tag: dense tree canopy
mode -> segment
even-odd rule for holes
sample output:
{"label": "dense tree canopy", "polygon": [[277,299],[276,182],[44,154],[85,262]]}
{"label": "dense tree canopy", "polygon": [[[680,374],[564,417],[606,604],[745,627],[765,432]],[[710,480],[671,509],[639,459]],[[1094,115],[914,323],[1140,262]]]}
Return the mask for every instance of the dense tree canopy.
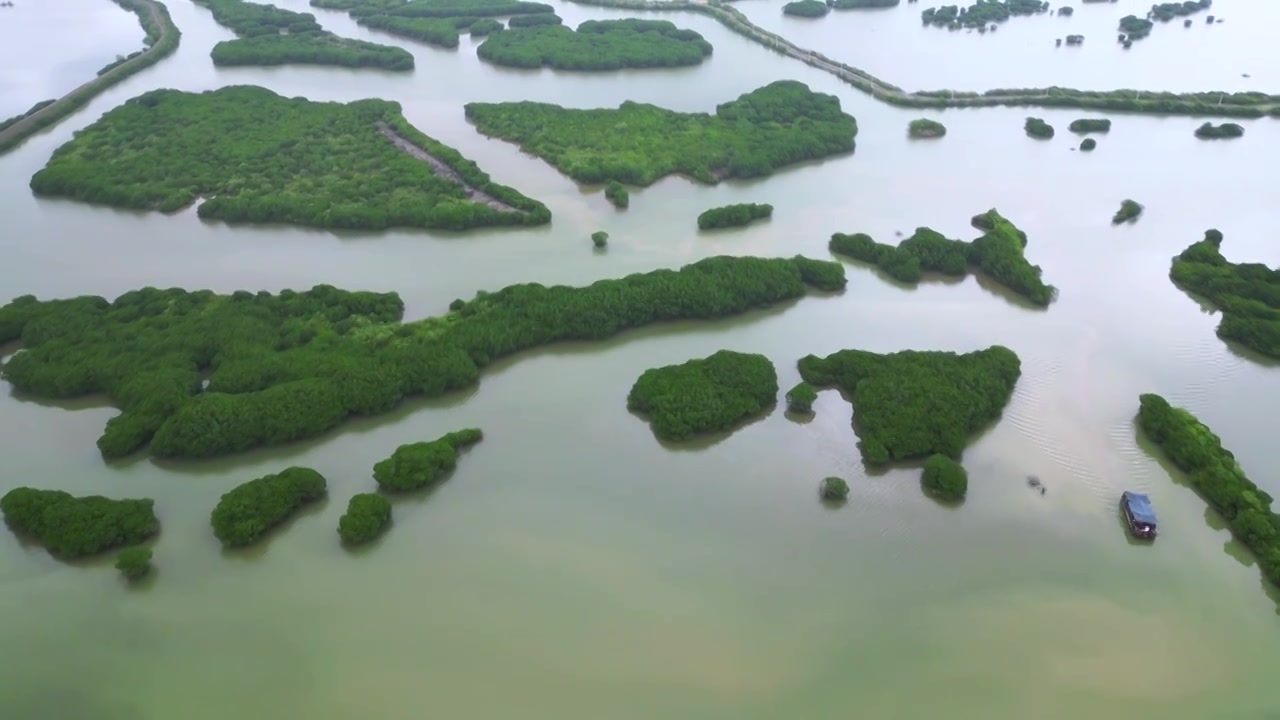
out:
{"label": "dense tree canopy", "polygon": [[1173,260],[1170,276],[1179,287],[1203,297],[1222,309],[1222,319],[1216,333],[1224,339],[1238,342],[1269,357],[1280,358],[1280,271],[1259,263],[1230,263],[1220,252],[1222,234],[1215,230],[1209,230],[1201,241],[1190,246]]}
{"label": "dense tree canopy", "polygon": [[615,180],[611,180],[606,184],[604,192],[606,198],[617,208],[622,209],[629,207],[629,192],[623,184]]}
{"label": "dense tree canopy", "polygon": [[616,109],[571,109],[541,102],[468,103],[465,113],[481,133],[518,143],[523,150],[537,155],[580,183],[600,183],[612,180],[644,187],[669,174],[683,174],[710,185],[726,177],[755,177],[767,175],[781,166],[853,150],[857,126],[853,117],[842,112],[837,97],[814,92],[797,81],[778,81],[718,106],[715,114],[675,112],[647,104],[626,102]]}
{"label": "dense tree canopy", "polygon": [[798,17],[815,18],[825,16],[831,9],[825,1],[821,0],[794,0],[785,4],[782,9],[783,14]]}
{"label": "dense tree canopy", "polygon": [[125,578],[131,581],[138,580],[149,574],[152,569],[151,561],[153,554],[150,548],[135,546],[122,551],[116,556],[115,566]]}
{"label": "dense tree canopy", "polygon": [[[805,295],[806,286],[828,291],[844,288],[844,270],[838,263],[796,258],[711,257],[677,270],[659,270],[577,287],[519,284],[452,304],[450,314],[402,324],[403,303],[395,293],[346,292],[322,285],[305,292],[215,294],[150,288],[124,294],[113,302],[95,296],[44,302],[26,295],[0,308],[0,343],[20,340],[23,346],[0,370],[12,385],[36,397],[70,398],[102,393],[124,411],[110,420],[98,444],[105,458],[120,457],[148,444],[158,456],[208,457],[312,437],[335,427],[349,416],[385,413],[406,396],[435,396],[476,383],[480,368],[498,358],[558,341],[606,339],[624,330],[664,321],[718,319]],[[202,388],[201,373],[208,373],[208,386]]]}
{"label": "dense tree canopy", "polygon": [[436,440],[400,445],[391,456],[375,464],[373,469],[374,479],[383,490],[398,492],[420,489],[438,481],[446,473],[455,468],[461,450],[480,441],[483,436],[481,430],[472,428],[449,433]]}
{"label": "dense tree canopy", "polygon": [[1069,130],[1074,133],[1082,134],[1093,133],[1108,133],[1111,127],[1111,119],[1086,118],[1082,118],[1072,121],[1069,125]]}
{"label": "dense tree canopy", "polygon": [[154,502],[149,499],[114,500],[100,496],[75,497],[66,492],[19,487],[7,492],[0,500],[0,512],[11,529],[38,542],[57,558],[70,560],[94,555],[117,548],[142,542],[156,535],[160,527],[154,511]]}
{"label": "dense tree canopy", "polygon": [[922,12],[923,24],[956,29],[963,27],[984,28],[990,24],[1004,21],[1015,15],[1030,15],[1046,12],[1049,8],[1049,3],[1042,0],[978,0],[966,8],[950,5],[927,9]]}
{"label": "dense tree canopy", "polygon": [[511,16],[510,27],[519,27],[523,23],[517,19],[532,14],[553,16],[551,5],[515,0],[310,0],[313,6],[347,11],[358,24],[441,47],[455,48],[459,45],[459,32],[469,32],[474,36],[487,36],[502,29],[502,24],[492,18]]}
{"label": "dense tree canopy", "polygon": [[1126,34],[1129,40],[1134,40],[1144,38],[1148,36],[1153,27],[1153,23],[1149,20],[1132,15],[1126,15],[1119,22],[1118,29],[1122,32]]}
{"label": "dense tree canopy", "polygon": [[286,10],[274,6],[234,0],[195,0],[212,11],[215,21],[237,33],[238,39],[216,43],[211,54],[215,65],[229,66],[242,65],[316,64],[376,68],[391,70],[411,70],[414,64],[413,56],[404,49],[341,37],[322,29],[314,15]]}
{"label": "dense tree canopy", "polygon": [[1028,136],[1039,139],[1049,139],[1053,137],[1055,133],[1054,128],[1042,119],[1034,117],[1027,117],[1024,126],[1024,130]]}
{"label": "dense tree canopy", "polygon": [[215,535],[226,548],[249,545],[259,540],[270,530],[288,519],[305,506],[324,497],[327,491],[326,479],[313,469],[302,467],[290,467],[280,472],[264,476],[241,484],[223,495],[210,516]]}
{"label": "dense tree canopy", "polygon": [[1112,223],[1118,225],[1127,222],[1131,223],[1136,222],[1137,218],[1142,214],[1144,208],[1141,204],[1131,199],[1123,200],[1120,208],[1113,216]]}
{"label": "dense tree canopy", "polygon": [[823,499],[834,502],[842,502],[846,500],[850,489],[846,481],[842,478],[834,476],[830,476],[823,480],[820,489],[820,494]]}
{"label": "dense tree canopy", "polygon": [[[712,52],[712,46],[695,31],[678,28],[669,21],[631,19],[582,22],[575,31],[558,24],[539,27],[518,27],[512,17],[512,29],[490,37],[476,51],[480,58],[498,65],[526,68],[550,67],[563,70],[604,71],[628,68],[656,68],[697,65]],[[538,15],[522,16],[532,19]]]}
{"label": "dense tree canopy", "polygon": [[951,458],[940,454],[934,454],[924,461],[922,472],[922,485],[928,494],[938,499],[952,502],[961,500],[965,497],[967,490],[967,471],[957,462]]}
{"label": "dense tree canopy", "polygon": [[1225,520],[1233,535],[1252,551],[1260,566],[1263,574],[1271,583],[1280,585],[1280,517],[1272,508],[1273,498],[1248,478],[1231,452],[1223,447],[1219,438],[1207,427],[1186,410],[1172,406],[1161,396],[1145,393],[1140,398],[1139,423],[1143,430],[1175,465],[1186,474],[1191,486]]}
{"label": "dense tree canopy", "polygon": [[563,24],[563,19],[559,16],[552,12],[544,12],[540,13],[532,13],[512,16],[509,22],[511,28],[527,28],[549,26],[558,26]]}
{"label": "dense tree canopy", "polygon": [[831,0],[831,6],[836,9],[855,9],[878,8],[893,7],[898,5],[901,0]]}
{"label": "dense tree canopy", "polygon": [[376,493],[361,493],[355,495],[350,499],[346,513],[339,520],[338,531],[342,541],[351,546],[369,542],[381,535],[390,521],[392,510],[390,502],[384,497]]}
{"label": "dense tree canopy", "polygon": [[1055,289],[1042,281],[1040,267],[1030,264],[1025,257],[1026,235],[993,209],[973,218],[973,224],[986,233],[971,242],[949,239],[927,227],[918,228],[914,234],[896,246],[879,243],[864,233],[848,235],[838,233],[832,236],[829,245],[831,252],[875,265],[900,282],[916,284],[926,271],[962,278],[973,267],[1037,305],[1047,306],[1055,295]]}
{"label": "dense tree canopy", "polygon": [[[461,230],[486,225],[542,224],[549,220],[549,211],[540,203],[490,180],[489,176],[455,150],[419,132],[404,119],[396,102],[365,100],[344,104],[285,98],[257,86],[232,86],[197,94],[168,90],[150,91],[110,111],[56,151],[44,169],[35,174],[30,185],[38,194],[65,197],[122,207],[172,212],[206,196],[198,210],[200,217],[231,222],[279,222],[320,227],[374,229],[402,226]],[[468,195],[468,185],[495,200],[485,203]],[[434,163],[412,155],[404,147],[427,155]]]}
{"label": "dense tree canopy", "polygon": [[732,227],[740,227],[745,226],[756,220],[771,217],[773,209],[772,204],[742,203],[712,208],[700,214],[697,219],[699,229],[704,230]]}
{"label": "dense tree canopy", "polygon": [[648,416],[655,436],[670,441],[683,441],[700,434],[726,430],[745,418],[757,415],[775,403],[779,387],[774,366],[765,356],[722,350],[705,358],[690,360],[684,363],[646,370],[633,385],[627,399],[628,409]]}
{"label": "dense tree canopy", "polygon": [[1085,137],[1080,144],[1079,149],[1086,152],[1094,150],[1097,145],[1096,139],[1089,137]]}
{"label": "dense tree canopy", "polygon": [[1168,2],[1153,4],[1150,11],[1150,16],[1158,21],[1166,22],[1178,17],[1187,16],[1212,7],[1212,0],[1185,0],[1181,2]]}
{"label": "dense tree canopy", "polygon": [[908,128],[908,133],[911,138],[937,138],[946,135],[946,129],[944,125],[937,121],[925,118],[921,118],[910,121]]}
{"label": "dense tree canopy", "polygon": [[939,454],[958,459],[972,434],[1000,416],[1021,373],[1018,356],[1003,346],[995,346],[967,354],[933,351],[905,351],[883,355],[859,350],[843,350],[823,358],[810,355],[798,361],[802,379],[816,386],[834,386],[842,389],[853,405],[855,428],[860,438],[859,446],[864,461],[872,465]]}
{"label": "dense tree canopy", "polygon": [[1216,125],[1210,122],[1205,122],[1195,130],[1196,137],[1203,139],[1228,139],[1241,137],[1244,133],[1244,129],[1241,125],[1234,123],[1224,123]]}
{"label": "dense tree canopy", "polygon": [[808,413],[812,413],[812,404],[817,400],[817,392],[815,388],[807,382],[802,381],[789,390],[785,397],[787,401],[789,409],[797,412]]}

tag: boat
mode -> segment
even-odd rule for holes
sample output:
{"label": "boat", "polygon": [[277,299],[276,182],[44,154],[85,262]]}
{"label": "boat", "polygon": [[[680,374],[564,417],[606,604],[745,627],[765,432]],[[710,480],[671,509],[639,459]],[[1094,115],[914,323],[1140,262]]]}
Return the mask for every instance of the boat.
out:
{"label": "boat", "polygon": [[1154,540],[1157,535],[1157,519],[1151,505],[1150,498],[1145,494],[1126,491],[1122,494],[1120,506],[1131,533],[1135,538],[1147,540]]}

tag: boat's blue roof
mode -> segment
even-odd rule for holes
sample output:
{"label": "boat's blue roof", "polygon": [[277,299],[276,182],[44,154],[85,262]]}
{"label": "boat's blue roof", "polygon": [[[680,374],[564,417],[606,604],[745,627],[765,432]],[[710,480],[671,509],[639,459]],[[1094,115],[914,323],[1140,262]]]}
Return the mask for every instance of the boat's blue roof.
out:
{"label": "boat's blue roof", "polygon": [[1127,504],[1130,513],[1137,522],[1154,525],[1158,523],[1150,501],[1149,497],[1145,494],[1130,492],[1125,492],[1123,497]]}

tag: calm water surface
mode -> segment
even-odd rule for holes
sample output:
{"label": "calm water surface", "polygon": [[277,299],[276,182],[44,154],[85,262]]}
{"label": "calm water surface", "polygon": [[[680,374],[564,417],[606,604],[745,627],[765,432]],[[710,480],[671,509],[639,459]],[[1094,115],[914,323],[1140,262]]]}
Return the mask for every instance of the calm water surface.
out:
{"label": "calm water surface", "polygon": [[[1029,253],[1061,295],[1048,311],[1031,310],[975,279],[904,289],[851,264],[849,288],[723,322],[644,329],[605,343],[555,346],[500,363],[472,390],[354,423],[315,441],[209,463],[101,462],[93,442],[114,410],[98,402],[44,403],[6,393],[0,399],[6,468],[0,490],[26,484],[120,497],[154,497],[164,525],[153,582],[128,590],[105,559],[71,567],[0,532],[1,699],[5,717],[116,720],[466,716],[476,718],[955,718],[1258,718],[1280,710],[1273,670],[1280,661],[1278,602],[1205,504],[1172,478],[1134,431],[1138,393],[1155,390],[1192,409],[1216,430],[1259,484],[1280,494],[1269,409],[1280,399],[1276,370],[1217,340],[1214,317],[1167,281],[1168,259],[1213,226],[1223,230],[1229,258],[1277,264],[1280,194],[1266,157],[1280,142],[1274,121],[1249,122],[1241,142],[1199,143],[1194,120],[1119,117],[1094,154],[1079,154],[1064,126],[1078,114],[1036,111],[1060,129],[1056,140],[1036,143],[1022,135],[1023,110],[938,113],[950,130],[942,142],[908,142],[904,126],[915,115],[876,104],[826,75],[756,47],[703,17],[668,16],[712,40],[716,55],[696,70],[598,75],[504,71],[479,63],[467,38],[456,52],[411,45],[419,64],[412,75],[313,68],[215,70],[208,49],[229,36],[201,7],[174,0],[170,11],[185,35],[178,54],[110,91],[65,123],[0,159],[0,216],[5,217],[0,296],[114,295],[142,285],[274,290],[320,283],[401,292],[412,318],[441,312],[452,298],[525,280],[578,284],[722,254],[825,257],[830,233],[865,231],[886,242],[923,224],[969,240],[968,217],[995,206],[1029,233]],[[317,99],[395,98],[421,129],[461,150],[497,178],[547,202],[556,217],[550,228],[450,235],[409,232],[361,234],[203,224],[191,210],[168,217],[33,199],[26,182],[57,146],[109,108],[151,87],[203,90],[243,82]],[[625,393],[642,370],[727,348],[768,354],[788,388],[799,356],[845,348],[974,350],[997,342],[1017,350],[1025,372],[1005,416],[966,451],[971,495],[959,509],[943,508],[921,495],[916,467],[867,474],[858,459],[848,403],[823,392],[813,422],[794,423],[780,409],[730,435],[669,449],[625,409]],[[700,112],[765,83],[787,77],[838,95],[860,123],[857,153],[782,172],[765,181],[704,187],[676,177],[634,192],[625,213],[510,145],[478,136],[463,119],[462,103],[527,98],[590,108],[632,99]],[[1051,56],[967,64],[1017,32],[1058,18],[1013,19],[995,36],[924,34],[907,6],[882,16],[839,14],[817,23],[884,23],[837,57],[869,67],[883,57],[903,85],[951,86],[956,72],[982,87],[1015,82],[996,71],[1028,73],[1027,84],[1047,84]],[[370,467],[398,446],[471,425],[487,434],[438,490],[397,501],[393,530],[368,551],[341,549],[334,528],[350,494],[373,489]],[[314,466],[329,478],[332,497],[250,552],[223,553],[208,529],[208,511],[230,486],[293,463]],[[1151,492],[1162,520],[1162,538],[1150,548],[1127,542],[1115,506],[1122,489]],[[84,45],[40,29],[11,36],[45,61],[0,68],[0,87],[14,88]],[[737,233],[697,234],[694,217],[714,204],[771,201],[774,219]],[[1190,35],[1171,25],[1122,58],[1152,78],[1174,82],[1156,44]],[[1271,6],[1220,0],[1229,23],[1193,33],[1242,31]],[[854,489],[844,509],[826,510],[815,497],[820,477],[845,475]],[[401,42],[357,27],[342,14],[318,11],[322,24],[347,36]],[[926,36],[971,43],[940,63],[918,54]],[[1126,196],[1147,205],[1138,224],[1114,229],[1108,219]],[[1252,46],[1222,46],[1223,67],[1252,65]],[[1092,37],[1077,60],[1118,72]],[[562,4],[568,22],[625,15]],[[32,5],[31,28],[47,28],[62,5]],[[607,254],[593,254],[587,235],[600,228],[612,235]],[[1125,9],[1080,7],[1074,23]],[[1024,485],[1036,473],[1050,489],[1043,497]]]}

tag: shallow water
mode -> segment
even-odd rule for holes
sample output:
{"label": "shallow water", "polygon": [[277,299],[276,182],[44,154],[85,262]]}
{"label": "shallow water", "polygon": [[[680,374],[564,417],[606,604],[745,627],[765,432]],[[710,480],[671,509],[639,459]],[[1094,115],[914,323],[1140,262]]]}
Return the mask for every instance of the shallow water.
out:
{"label": "shallow water", "polygon": [[[702,16],[663,15],[709,37],[716,54],[698,69],[597,75],[499,70],[477,61],[468,38],[456,52],[439,50],[358,28],[342,13],[315,12],[336,33],[408,46],[419,62],[413,74],[309,68],[215,70],[208,49],[231,35],[198,6],[176,0],[169,7],[184,36],[178,54],[116,87],[67,121],[0,159],[0,216],[6,218],[0,296],[114,295],[139,286],[274,289],[324,284],[401,292],[411,318],[441,312],[451,299],[521,281],[578,284],[722,254],[825,256],[830,233],[865,231],[885,242],[922,224],[968,240],[970,216],[995,206],[1030,235],[1029,255],[1061,295],[1047,311],[1031,310],[976,279],[904,289],[851,264],[849,288],[722,322],[650,328],[603,343],[554,346],[498,363],[472,391],[405,406],[310,442],[211,462],[101,461],[93,442],[114,411],[98,402],[46,403],[0,394],[6,466],[0,489],[25,484],[122,497],[155,497],[164,527],[152,582],[127,590],[105,560],[70,568],[0,532],[0,646],[18,649],[0,675],[6,717],[112,720],[245,717],[414,718],[442,713],[481,718],[901,718],[1078,717],[1257,718],[1280,709],[1270,671],[1279,660],[1276,600],[1200,499],[1172,478],[1133,428],[1139,392],[1156,391],[1191,409],[1220,434],[1258,484],[1280,493],[1267,413],[1277,396],[1275,369],[1216,339],[1216,318],[1167,281],[1168,259],[1213,226],[1225,232],[1227,257],[1275,264],[1279,196],[1265,153],[1280,140],[1274,120],[1248,122],[1244,140],[1206,144],[1191,136],[1198,120],[1118,116],[1094,154],[1072,152],[1071,112],[1035,111],[1059,129],[1048,143],[1025,138],[1022,109],[938,112],[950,132],[939,142],[909,142],[904,127],[917,114],[877,104],[825,74],[757,47]],[[202,223],[191,209],[169,217],[33,199],[26,182],[56,147],[113,105],[155,86],[202,90],[238,82],[317,99],[395,98],[415,124],[552,208],[552,227],[455,235],[408,232],[357,234]],[[971,350],[1000,342],[1023,357],[1023,377],[1004,416],[965,452],[971,494],[957,509],[924,498],[914,467],[868,475],[858,460],[848,403],[823,392],[811,423],[792,422],[780,408],[730,435],[669,449],[625,409],[625,394],[643,369],[727,349],[768,354],[789,388],[799,356],[846,348]],[[511,145],[478,136],[461,115],[464,102],[530,98],[589,108],[633,99],[699,112],[773,80],[790,78],[838,95],[860,123],[857,152],[752,181],[705,187],[675,177],[633,192],[631,210],[621,211]],[[367,551],[343,551],[333,530],[350,494],[372,489],[371,465],[399,445],[470,425],[487,434],[438,490],[397,501],[393,530]],[[227,488],[292,463],[313,466],[329,477],[331,498],[251,552],[223,553],[208,530],[208,511]],[[866,43],[866,49],[916,73],[931,87],[952,84],[914,51],[925,30],[915,22]],[[1115,504],[1122,489],[1149,491],[1162,520],[1162,538],[1150,548],[1126,541]],[[774,219],[739,232],[697,233],[695,215],[714,204],[773,202]],[[838,473],[853,486],[849,505],[834,511],[817,502],[817,481]],[[1126,196],[1147,206],[1137,224],[1114,229],[1108,219]],[[628,14],[560,4],[568,23]],[[1162,77],[1173,72],[1136,46],[1124,60]],[[593,253],[588,236],[596,228],[611,233],[608,252]],[[26,71],[0,67],[0,87],[15,87]],[[1223,0],[1224,30],[1248,19]],[[52,46],[62,39],[19,33],[28,43]],[[1050,489],[1043,497],[1024,484],[1031,473]],[[1000,34],[1040,19],[1014,18]],[[1183,32],[1171,25],[1143,43]]]}

